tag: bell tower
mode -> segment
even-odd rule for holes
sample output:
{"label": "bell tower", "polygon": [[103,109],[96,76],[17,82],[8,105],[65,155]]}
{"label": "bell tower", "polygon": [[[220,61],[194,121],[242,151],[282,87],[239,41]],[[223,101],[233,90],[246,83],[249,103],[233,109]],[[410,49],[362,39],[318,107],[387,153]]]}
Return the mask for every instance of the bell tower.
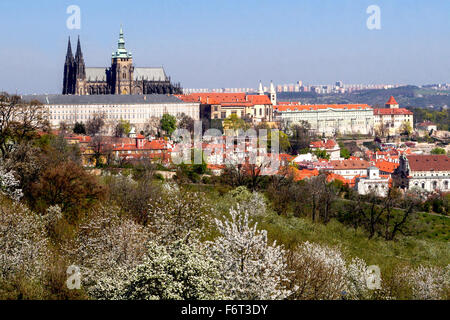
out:
{"label": "bell tower", "polygon": [[125,43],[123,31],[121,26],[119,36],[118,45],[118,49],[112,55],[111,75],[112,79],[112,84],[111,93],[121,95],[132,94],[132,90],[134,69],[132,57],[132,54],[125,49]]}

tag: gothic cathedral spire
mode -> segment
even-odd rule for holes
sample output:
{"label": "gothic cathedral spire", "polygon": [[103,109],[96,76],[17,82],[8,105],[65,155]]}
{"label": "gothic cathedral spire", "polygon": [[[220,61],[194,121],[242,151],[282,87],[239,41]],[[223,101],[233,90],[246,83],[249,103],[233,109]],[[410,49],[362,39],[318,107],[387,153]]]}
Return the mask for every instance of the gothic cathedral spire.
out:
{"label": "gothic cathedral spire", "polygon": [[75,61],[72,52],[71,42],[69,37],[65,63],[64,66],[64,71],[63,90],[63,94],[74,94],[75,92]]}
{"label": "gothic cathedral spire", "polygon": [[75,57],[76,69],[76,79],[85,79],[85,65],[82,51],[80,41],[80,37],[78,37],[78,40],[76,53]]}

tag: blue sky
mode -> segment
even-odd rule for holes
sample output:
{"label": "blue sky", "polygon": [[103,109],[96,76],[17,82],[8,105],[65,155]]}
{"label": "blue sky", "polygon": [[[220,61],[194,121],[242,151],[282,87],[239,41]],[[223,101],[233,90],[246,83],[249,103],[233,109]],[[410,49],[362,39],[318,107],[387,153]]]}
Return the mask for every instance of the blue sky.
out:
{"label": "blue sky", "polygon": [[[38,1],[18,0],[0,0],[0,26],[2,43],[0,47],[0,90],[25,93],[57,93],[61,92],[63,67],[68,36],[72,36],[74,46],[77,35],[81,38],[86,66],[110,66],[110,54],[115,50],[120,24],[124,26],[126,48],[133,53],[135,66],[164,66],[168,74],[185,87],[256,87],[260,79],[267,84],[271,79],[276,83],[292,83],[301,79],[304,83],[334,83],[337,79],[349,83],[403,83],[414,84],[450,82],[450,0],[281,0],[277,1],[259,0],[131,0],[127,1],[103,0],[88,1],[42,0]],[[67,7],[74,4],[81,8],[81,30],[70,30],[66,28]],[[368,30],[366,8],[374,3],[381,8],[381,30]]]}

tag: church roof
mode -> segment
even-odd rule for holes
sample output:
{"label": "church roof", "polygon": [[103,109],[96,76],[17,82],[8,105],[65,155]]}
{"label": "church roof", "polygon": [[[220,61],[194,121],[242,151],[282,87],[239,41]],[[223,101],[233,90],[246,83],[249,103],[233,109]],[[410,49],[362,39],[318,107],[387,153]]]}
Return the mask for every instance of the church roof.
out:
{"label": "church roof", "polygon": [[106,68],[98,67],[88,67],[85,69],[86,75],[86,80],[89,81],[106,81]]}
{"label": "church roof", "polygon": [[25,95],[21,97],[25,101],[37,100],[46,105],[76,105],[105,104],[159,104],[163,103],[178,104],[183,104],[184,102],[173,95],[155,94],[150,94],[148,95]]}
{"label": "church roof", "polygon": [[[152,81],[150,80],[161,81],[167,81],[167,77],[163,68],[161,67],[156,67],[140,68],[136,67],[134,70],[134,81],[143,80],[141,79]],[[86,67],[86,81],[106,81],[106,72],[107,68],[101,67]]]}
{"label": "church roof", "polygon": [[134,70],[134,79],[135,81],[144,79],[145,80],[166,81],[167,77],[163,68],[161,67],[138,68],[137,68],[137,66]]}

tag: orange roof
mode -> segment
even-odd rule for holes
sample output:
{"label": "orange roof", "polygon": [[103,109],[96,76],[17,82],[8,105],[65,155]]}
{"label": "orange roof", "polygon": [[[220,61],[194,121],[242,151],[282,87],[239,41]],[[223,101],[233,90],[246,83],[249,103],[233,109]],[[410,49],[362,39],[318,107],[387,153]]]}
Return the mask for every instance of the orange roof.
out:
{"label": "orange roof", "polygon": [[391,174],[392,174],[399,165],[398,163],[391,162],[384,160],[380,160],[375,162],[375,166],[381,170],[379,171],[387,172]]}
{"label": "orange roof", "polygon": [[392,95],[387,102],[386,105],[398,105],[398,104],[394,97]]}
{"label": "orange roof", "polygon": [[91,137],[89,136],[68,136],[63,138],[66,138],[64,139],[71,140],[77,140],[81,143],[87,143],[91,141]]}
{"label": "orange roof", "polygon": [[330,163],[333,167],[334,170],[339,170],[358,169],[365,169],[369,167],[370,163],[367,161],[359,159],[348,159],[346,160],[334,160],[330,161]]}
{"label": "orange roof", "polygon": [[329,172],[327,172],[327,182],[332,182],[330,181],[338,180],[344,183],[344,184],[348,184],[350,182],[342,176],[341,175]]}
{"label": "orange roof", "polygon": [[319,175],[319,171],[317,169],[307,170],[309,169],[304,169],[300,170],[294,167],[291,167],[289,171],[295,181],[299,181],[304,179]]}
{"label": "orange roof", "polygon": [[256,105],[270,105],[271,102],[268,96],[264,95],[248,95],[245,93],[192,93],[188,95],[176,95],[176,97],[186,102],[199,102],[205,104],[213,104],[232,105],[236,105],[240,104],[249,106]]}
{"label": "orange roof", "polygon": [[335,147],[336,146],[336,142],[330,139],[329,139],[324,142],[325,141],[315,141],[311,142],[310,147],[311,148],[322,148],[331,149]]}
{"label": "orange roof", "polygon": [[393,109],[387,108],[376,108],[378,109],[374,109],[374,115],[412,115],[414,114],[410,111],[404,108]]}
{"label": "orange roof", "polygon": [[257,105],[267,105],[272,104],[268,96],[264,95],[247,95],[248,99],[252,104]]}
{"label": "orange roof", "polygon": [[279,111],[302,111],[326,109],[345,109],[343,110],[352,109],[370,110],[372,109],[369,105],[365,104],[335,104],[313,105],[306,105],[290,104],[288,105],[282,104],[280,105],[274,106],[274,110],[275,109]]}

